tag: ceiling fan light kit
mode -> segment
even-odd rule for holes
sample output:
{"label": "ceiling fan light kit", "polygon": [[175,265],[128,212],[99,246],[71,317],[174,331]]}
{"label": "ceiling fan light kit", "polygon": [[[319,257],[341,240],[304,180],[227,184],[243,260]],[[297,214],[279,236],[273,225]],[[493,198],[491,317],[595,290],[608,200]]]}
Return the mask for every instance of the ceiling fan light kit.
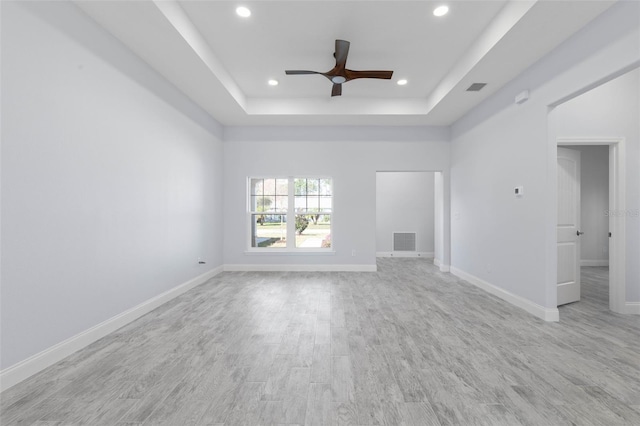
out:
{"label": "ceiling fan light kit", "polygon": [[321,72],[305,70],[285,70],[286,75],[295,75],[316,74],[323,75],[333,83],[331,96],[341,96],[342,92],[342,84],[351,80],[362,78],[391,79],[394,71],[357,71],[346,69],[346,62],[350,46],[350,42],[339,39],[335,41],[335,49],[334,56],[336,60],[336,64],[334,68],[326,72]]}

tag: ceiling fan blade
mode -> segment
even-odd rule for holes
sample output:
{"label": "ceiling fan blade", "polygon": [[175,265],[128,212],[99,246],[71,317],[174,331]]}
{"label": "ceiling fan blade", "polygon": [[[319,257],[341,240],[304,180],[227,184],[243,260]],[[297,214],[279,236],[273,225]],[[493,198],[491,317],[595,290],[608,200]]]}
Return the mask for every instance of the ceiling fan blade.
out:
{"label": "ceiling fan blade", "polygon": [[345,67],[350,45],[350,41],[340,40],[335,40],[335,51],[334,56],[336,60],[336,67]]}
{"label": "ceiling fan blade", "polygon": [[346,70],[347,80],[351,80],[361,78],[389,79],[391,79],[394,71],[356,71]]}
{"label": "ceiling fan blade", "polygon": [[342,84],[333,84],[333,86],[331,96],[341,96],[342,90]]}
{"label": "ceiling fan blade", "polygon": [[320,72],[305,70],[285,70],[285,73],[288,75],[297,75],[316,74],[321,74]]}

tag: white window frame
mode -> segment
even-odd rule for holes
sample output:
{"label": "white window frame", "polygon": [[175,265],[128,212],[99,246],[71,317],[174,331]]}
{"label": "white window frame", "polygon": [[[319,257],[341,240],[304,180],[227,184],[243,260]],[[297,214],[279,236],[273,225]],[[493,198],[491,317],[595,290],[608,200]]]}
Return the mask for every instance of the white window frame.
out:
{"label": "white window frame", "polygon": [[[287,176],[270,175],[268,176],[251,176],[247,177],[246,185],[246,234],[247,247],[245,254],[293,255],[300,254],[316,254],[318,255],[335,253],[334,246],[333,223],[335,212],[335,181],[333,177],[327,176],[311,176],[307,175]],[[295,229],[295,216],[298,214],[308,214],[295,212],[295,179],[327,179],[331,181],[331,211],[323,214],[331,217],[330,225],[331,247],[327,248],[299,248],[295,247],[296,230]],[[251,181],[255,179],[288,179],[288,199],[286,217],[286,247],[282,248],[266,247],[252,247],[252,229],[253,215],[258,212],[251,210],[251,198],[252,194]]]}

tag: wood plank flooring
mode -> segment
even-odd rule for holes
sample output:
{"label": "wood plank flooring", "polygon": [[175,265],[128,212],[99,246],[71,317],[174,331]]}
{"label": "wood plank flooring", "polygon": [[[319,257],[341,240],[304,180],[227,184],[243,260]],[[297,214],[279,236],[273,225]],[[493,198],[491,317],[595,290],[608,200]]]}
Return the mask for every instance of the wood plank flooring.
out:
{"label": "wood plank flooring", "polygon": [[1,425],[375,425],[640,425],[640,318],[609,313],[605,268],[585,268],[582,301],[561,308],[561,323],[544,322],[438,269],[425,259],[382,258],[377,273],[224,273],[1,394]]}

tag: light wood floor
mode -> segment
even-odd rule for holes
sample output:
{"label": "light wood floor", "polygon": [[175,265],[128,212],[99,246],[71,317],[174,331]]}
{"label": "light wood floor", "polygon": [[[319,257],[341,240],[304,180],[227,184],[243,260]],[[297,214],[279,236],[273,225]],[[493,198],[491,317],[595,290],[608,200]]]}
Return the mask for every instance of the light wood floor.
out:
{"label": "light wood floor", "polygon": [[561,323],[546,323],[448,274],[442,274],[425,259],[380,259],[378,273],[224,273],[2,394],[2,425],[100,425],[104,424],[231,425],[283,424],[496,425],[640,425],[640,318],[609,313],[607,306],[606,268],[585,268],[583,301],[560,308]]}

